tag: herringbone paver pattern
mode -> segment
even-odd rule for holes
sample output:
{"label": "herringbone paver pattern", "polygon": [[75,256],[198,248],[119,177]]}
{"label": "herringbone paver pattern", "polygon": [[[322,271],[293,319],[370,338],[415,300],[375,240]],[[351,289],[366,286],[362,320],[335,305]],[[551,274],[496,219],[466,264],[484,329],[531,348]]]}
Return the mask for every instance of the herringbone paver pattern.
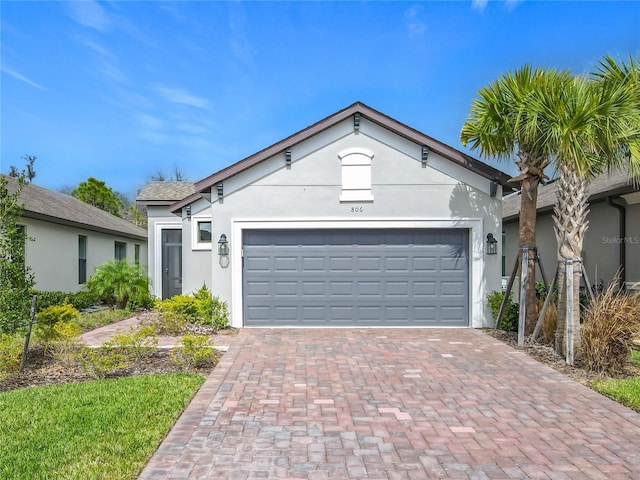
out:
{"label": "herringbone paver pattern", "polygon": [[640,479],[640,415],[609,400],[486,335],[473,329],[244,329],[142,473],[141,479],[306,479],[310,480],[459,478],[466,479]]}

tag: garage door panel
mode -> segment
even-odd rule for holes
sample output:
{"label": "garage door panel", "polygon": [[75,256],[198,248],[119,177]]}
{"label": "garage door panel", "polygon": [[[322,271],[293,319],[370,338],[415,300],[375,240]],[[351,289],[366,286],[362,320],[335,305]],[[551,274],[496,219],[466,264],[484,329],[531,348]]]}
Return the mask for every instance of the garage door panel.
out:
{"label": "garage door panel", "polygon": [[245,309],[245,325],[444,325],[468,326],[468,263],[467,254],[468,232],[464,230],[441,231],[435,230],[309,230],[283,231],[245,231],[243,249],[244,258],[243,281]]}

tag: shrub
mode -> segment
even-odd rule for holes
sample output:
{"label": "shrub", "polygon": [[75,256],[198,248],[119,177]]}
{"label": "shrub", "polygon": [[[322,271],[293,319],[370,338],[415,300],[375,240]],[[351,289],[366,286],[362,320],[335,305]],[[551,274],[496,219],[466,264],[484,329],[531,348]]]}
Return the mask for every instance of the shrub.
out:
{"label": "shrub", "polygon": [[157,334],[170,336],[183,334],[187,329],[188,322],[185,316],[175,314],[163,314],[159,312],[152,312],[144,319],[144,324],[153,327]]}
{"label": "shrub", "polygon": [[[508,331],[517,331],[518,327],[519,311],[518,304],[509,299],[506,304],[501,323],[499,328]],[[487,306],[491,309],[494,320],[497,320],[499,312],[505,293],[500,291],[494,291],[487,295]]]}
{"label": "shrub", "polygon": [[74,321],[58,321],[53,328],[56,338],[49,347],[54,357],[66,366],[70,366],[74,364],[76,360],[76,355],[77,351],[80,346],[81,327]]}
{"label": "shrub", "polygon": [[180,346],[173,350],[171,354],[172,360],[181,367],[191,369],[200,367],[205,365],[213,355],[213,344],[207,335],[186,335],[181,339]]}
{"label": "shrub", "polygon": [[135,359],[139,359],[152,356],[157,351],[158,339],[155,328],[151,326],[141,326],[136,329],[131,328],[128,333],[119,333],[113,336],[109,341],[104,343],[104,347],[115,348],[126,355]]}
{"label": "shrub", "polygon": [[77,358],[80,365],[85,372],[97,379],[103,379],[107,376],[112,374],[117,371],[126,368],[128,364],[126,356],[114,349],[104,346],[99,348],[81,347],[78,353]]}
{"label": "shrub", "polygon": [[123,309],[126,307],[130,299],[142,298],[144,295],[148,295],[148,277],[142,268],[138,265],[130,264],[123,260],[113,260],[97,268],[95,272],[87,282],[87,286],[88,290],[111,306],[115,304],[116,308]]}
{"label": "shrub", "polygon": [[71,305],[67,304],[60,306],[50,306],[38,313],[36,317],[37,319],[35,326],[35,335],[37,339],[43,346],[46,350],[50,350],[51,343],[61,339],[59,332],[55,328],[58,323],[62,323],[77,322],[80,316],[79,312]]}
{"label": "shrub", "polygon": [[0,379],[5,375],[10,374],[18,370],[23,349],[23,339],[17,336],[1,333],[0,334]]}
{"label": "shrub", "polygon": [[626,364],[633,339],[640,331],[640,292],[623,292],[617,291],[617,282],[615,278],[603,293],[590,303],[584,314],[584,324],[582,328],[582,357],[585,368],[592,371],[602,373],[613,373],[620,372]]}
{"label": "shrub", "polygon": [[37,311],[41,311],[51,306],[59,306],[67,304],[70,304],[78,310],[82,310],[94,305],[100,303],[100,298],[96,296],[91,292],[87,291],[73,292],[49,291],[35,291],[34,294],[37,295]]}
{"label": "shrub", "polygon": [[218,297],[214,297],[204,284],[193,296],[187,295],[179,295],[160,301],[156,301],[155,308],[159,312],[164,316],[178,315],[182,317],[188,322],[199,325],[210,326],[219,329],[225,328],[228,323],[228,311],[226,302],[220,301]]}

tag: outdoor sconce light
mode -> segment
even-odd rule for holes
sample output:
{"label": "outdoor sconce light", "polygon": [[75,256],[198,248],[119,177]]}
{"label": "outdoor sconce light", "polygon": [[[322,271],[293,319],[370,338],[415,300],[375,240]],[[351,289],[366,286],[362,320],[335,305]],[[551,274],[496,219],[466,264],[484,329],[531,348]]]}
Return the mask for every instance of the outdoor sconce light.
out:
{"label": "outdoor sconce light", "polygon": [[497,245],[498,241],[497,241],[492,233],[488,233],[487,236],[487,255],[493,255],[497,254]]}
{"label": "outdoor sconce light", "polygon": [[229,247],[226,235],[222,233],[218,241],[218,253],[220,257],[225,257],[229,255]]}

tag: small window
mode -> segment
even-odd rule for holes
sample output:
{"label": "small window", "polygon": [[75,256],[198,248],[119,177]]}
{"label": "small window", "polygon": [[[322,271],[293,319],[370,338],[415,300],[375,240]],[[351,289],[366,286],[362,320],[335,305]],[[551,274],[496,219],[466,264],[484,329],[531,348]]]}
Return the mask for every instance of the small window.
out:
{"label": "small window", "polygon": [[372,186],[372,176],[371,169],[373,153],[363,149],[356,148],[341,152],[338,156],[341,161],[342,191],[340,198],[340,202],[369,202],[373,201]]}
{"label": "small window", "polygon": [[140,263],[140,246],[139,244],[135,244],[134,247],[134,261],[136,265],[139,265]]}
{"label": "small window", "polygon": [[117,260],[125,260],[126,258],[126,243],[116,241],[115,244],[115,249],[114,258]]}
{"label": "small window", "polygon": [[87,279],[87,237],[79,234],[78,239],[78,283],[82,284],[86,283]]}
{"label": "small window", "polygon": [[502,235],[502,277],[506,276],[506,234],[503,230]]}
{"label": "small window", "polygon": [[198,226],[197,227],[198,243],[211,243],[212,237],[212,226],[211,221],[197,221]]}

